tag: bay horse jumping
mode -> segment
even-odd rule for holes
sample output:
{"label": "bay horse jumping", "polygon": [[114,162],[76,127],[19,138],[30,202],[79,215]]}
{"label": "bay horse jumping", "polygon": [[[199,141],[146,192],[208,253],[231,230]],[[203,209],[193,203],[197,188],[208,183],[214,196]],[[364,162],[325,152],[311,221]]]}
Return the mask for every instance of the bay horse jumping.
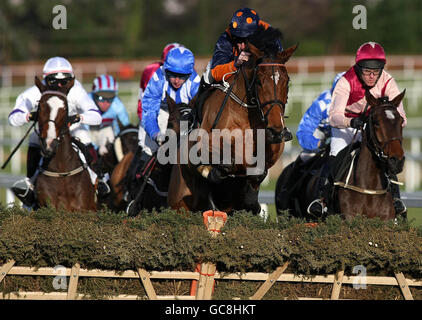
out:
{"label": "bay horse jumping", "polygon": [[96,210],[96,196],[95,188],[91,181],[89,173],[87,170],[87,165],[82,163],[77,151],[73,147],[72,140],[69,129],[69,123],[68,104],[66,95],[73,85],[74,80],[70,81],[65,87],[58,89],[61,91],[50,91],[36,76],[35,83],[42,94],[39,102],[38,111],[38,122],[41,153],[44,158],[39,174],[35,182],[35,193],[38,206],[45,206],[49,203],[56,208],[62,208],[68,211],[85,210]]}
{"label": "bay horse jumping", "polygon": [[[365,125],[362,130],[362,141],[340,151],[336,157],[332,172],[334,176],[334,187],[331,193],[329,209],[330,213],[339,214],[344,218],[348,218],[358,215],[362,215],[372,218],[378,217],[383,220],[390,220],[396,218],[390,187],[391,183],[398,183],[391,180],[390,176],[400,173],[403,169],[405,158],[402,143],[403,139],[402,130],[403,121],[397,109],[406,92],[404,91],[389,102],[388,97],[375,98],[368,90],[365,95],[369,108],[364,118]],[[304,179],[302,184],[291,198],[289,210],[292,214],[297,216],[301,214],[294,205],[294,202],[300,203],[302,214],[306,211],[307,206],[318,196],[319,175],[313,174]],[[288,176],[282,173],[276,185],[283,184],[283,180]],[[283,197],[283,193],[279,194],[276,193],[276,197]]]}
{"label": "bay horse jumping", "polygon": [[[259,187],[268,170],[280,157],[283,151],[286,131],[284,120],[284,113],[287,100],[289,78],[285,64],[296,50],[297,45],[279,53],[276,41],[282,35],[277,29],[269,28],[267,30],[261,29],[256,38],[249,41],[248,49],[251,54],[248,62],[244,63],[227,81],[223,80],[223,85],[214,83],[212,91],[200,111],[197,104],[194,109],[198,121],[197,128],[208,135],[189,142],[189,154],[199,143],[200,155],[208,154],[208,160],[194,164],[189,158],[187,163],[182,163],[178,151],[178,164],[173,166],[168,193],[168,203],[174,209],[185,209],[191,211],[219,210],[227,212],[244,209],[257,214],[261,211],[258,199]],[[255,172],[247,171],[257,164],[250,161],[248,150],[258,159],[263,159],[263,164]],[[219,130],[229,132],[229,140],[221,139],[213,143],[213,134]],[[225,147],[231,151],[229,160],[223,157]],[[246,134],[252,137],[249,141]]]}

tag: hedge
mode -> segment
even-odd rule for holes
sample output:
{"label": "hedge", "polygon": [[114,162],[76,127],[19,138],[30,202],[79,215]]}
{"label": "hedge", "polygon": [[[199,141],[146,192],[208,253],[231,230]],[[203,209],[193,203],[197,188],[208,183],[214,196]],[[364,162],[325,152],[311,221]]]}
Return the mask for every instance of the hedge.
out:
{"label": "hedge", "polygon": [[213,239],[204,226],[201,213],[180,213],[167,209],[151,212],[143,212],[136,217],[129,217],[122,212],[117,214],[104,209],[97,212],[79,212],[73,213],[47,208],[29,212],[16,206],[8,208],[0,203],[0,264],[14,258],[18,266],[52,267],[59,265],[69,267],[78,262],[82,268],[114,270],[120,271],[142,267],[147,270],[166,271],[193,271],[198,262],[216,262],[218,272],[271,272],[289,260],[291,272],[308,275],[335,273],[340,267],[350,273],[354,265],[364,265],[368,272],[383,274],[394,272],[403,272],[417,279],[422,278],[422,228],[413,228],[405,220],[397,223],[359,217],[345,221],[337,216],[331,216],[314,227],[308,227],[302,220],[279,216],[276,222],[266,221],[247,212],[237,212],[229,217],[220,235]]}

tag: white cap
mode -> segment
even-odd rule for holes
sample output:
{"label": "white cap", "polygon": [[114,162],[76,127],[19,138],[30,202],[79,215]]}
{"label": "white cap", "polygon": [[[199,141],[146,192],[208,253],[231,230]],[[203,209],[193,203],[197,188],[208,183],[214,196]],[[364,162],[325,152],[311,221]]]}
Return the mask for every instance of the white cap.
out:
{"label": "white cap", "polygon": [[74,75],[72,66],[68,60],[62,57],[55,57],[48,59],[44,66],[43,71],[43,76],[44,78],[50,74],[58,73],[57,78],[65,78],[65,73],[70,73],[73,77]]}

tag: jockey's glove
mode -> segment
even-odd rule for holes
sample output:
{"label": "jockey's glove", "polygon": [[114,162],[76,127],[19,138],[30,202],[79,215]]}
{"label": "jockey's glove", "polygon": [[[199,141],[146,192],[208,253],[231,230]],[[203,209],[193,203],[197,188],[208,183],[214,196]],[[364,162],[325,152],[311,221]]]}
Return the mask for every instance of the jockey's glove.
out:
{"label": "jockey's glove", "polygon": [[33,122],[37,121],[38,116],[38,112],[36,111],[34,111],[30,113],[28,119],[28,121],[35,121]]}
{"label": "jockey's glove", "polygon": [[79,114],[74,115],[70,116],[69,115],[68,121],[71,125],[72,124],[79,122],[81,119]]}
{"label": "jockey's glove", "polygon": [[362,126],[363,128],[364,122],[359,118],[353,118],[350,123],[350,127],[357,129],[360,129]]}
{"label": "jockey's glove", "polygon": [[156,135],[155,139],[158,144],[161,145],[163,144],[166,138],[166,135],[160,132]]}

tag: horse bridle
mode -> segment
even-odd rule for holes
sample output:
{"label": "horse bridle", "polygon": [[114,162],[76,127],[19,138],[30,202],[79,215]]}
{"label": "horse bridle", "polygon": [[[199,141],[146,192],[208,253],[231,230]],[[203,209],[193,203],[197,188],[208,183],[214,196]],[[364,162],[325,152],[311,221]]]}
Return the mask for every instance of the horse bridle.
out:
{"label": "horse bridle", "polygon": [[[68,112],[67,95],[59,91],[47,90],[42,93],[40,100],[43,96],[47,95],[51,95],[60,96],[65,98],[65,103],[66,115],[65,124],[69,123],[68,122],[68,118],[69,118]],[[68,130],[68,125],[64,125],[60,128],[58,137],[53,140],[57,144],[61,143],[62,140],[64,135]],[[51,122],[56,126],[57,126],[57,124],[55,120],[48,119],[47,122],[41,124],[45,125],[43,124]],[[34,130],[38,137],[41,139],[40,132],[38,131],[34,128]],[[39,118],[39,116],[37,116],[38,125],[40,125]],[[38,103],[37,113],[39,113],[39,105]]]}
{"label": "horse bridle", "polygon": [[[258,59],[254,71],[252,79],[250,82],[244,72],[244,68],[241,68],[244,76],[248,103],[255,105],[261,113],[261,121],[265,123],[266,127],[268,123],[268,115],[271,111],[274,106],[280,107],[281,111],[284,112],[286,102],[277,99],[277,87],[275,73],[275,67],[285,67],[285,64],[281,63],[271,62],[263,62],[264,57]],[[269,100],[263,103],[260,101],[259,96],[257,90],[258,85],[257,80],[257,73],[260,67],[271,67],[273,83],[274,93],[274,99]],[[264,113],[264,106],[271,105],[269,109]],[[249,94],[253,91],[253,95]]]}
{"label": "horse bridle", "polygon": [[[384,153],[384,148],[392,142],[398,140],[402,145],[402,137],[398,137],[394,136],[385,142],[381,145],[376,136],[375,130],[373,122],[373,116],[375,109],[369,113],[367,120],[367,125],[368,127],[366,131],[367,139],[368,143],[368,147],[380,161],[384,163],[388,160],[389,156]],[[388,104],[384,104],[376,107],[377,108],[396,108]]]}

